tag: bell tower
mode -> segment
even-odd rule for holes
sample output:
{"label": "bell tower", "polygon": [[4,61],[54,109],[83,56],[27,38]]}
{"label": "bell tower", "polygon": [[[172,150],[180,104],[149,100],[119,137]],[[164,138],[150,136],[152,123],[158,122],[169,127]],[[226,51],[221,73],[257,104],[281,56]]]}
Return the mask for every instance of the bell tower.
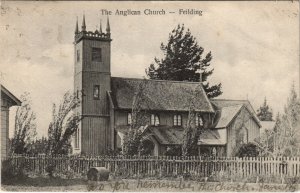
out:
{"label": "bell tower", "polygon": [[80,153],[88,155],[102,155],[106,153],[108,149],[111,149],[112,139],[110,125],[109,100],[108,102],[107,92],[111,90],[110,80],[111,80],[111,39],[109,19],[107,18],[106,34],[102,32],[101,19],[100,22],[100,27],[94,31],[87,31],[85,19],[85,15],[83,15],[82,25],[81,27],[81,32],[78,27],[78,18],[77,20],[75,29],[74,52],[74,90],[76,93],[78,98],[81,99],[81,103],[76,112],[83,116],[78,130],[75,134],[72,143],[73,149],[73,153]]}

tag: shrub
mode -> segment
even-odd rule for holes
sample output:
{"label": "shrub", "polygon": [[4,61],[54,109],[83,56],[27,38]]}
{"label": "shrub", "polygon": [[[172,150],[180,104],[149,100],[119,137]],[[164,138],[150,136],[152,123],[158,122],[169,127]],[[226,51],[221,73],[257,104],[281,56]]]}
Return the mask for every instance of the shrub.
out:
{"label": "shrub", "polygon": [[237,157],[257,157],[259,154],[259,150],[258,146],[253,143],[246,143],[248,144],[244,144],[240,146],[236,154]]}

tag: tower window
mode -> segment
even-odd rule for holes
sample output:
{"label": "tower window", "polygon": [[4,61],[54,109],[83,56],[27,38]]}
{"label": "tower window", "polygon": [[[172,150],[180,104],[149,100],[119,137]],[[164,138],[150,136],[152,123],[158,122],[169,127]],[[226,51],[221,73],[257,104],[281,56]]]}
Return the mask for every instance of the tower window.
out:
{"label": "tower window", "polygon": [[128,113],[127,117],[127,121],[128,125],[131,125],[132,123],[132,114],[130,113]]}
{"label": "tower window", "polygon": [[94,85],[93,94],[93,98],[95,99],[99,99],[100,93],[99,95],[100,90],[100,86],[98,85]]}
{"label": "tower window", "polygon": [[158,126],[160,124],[158,115],[152,114],[151,115],[150,124],[156,126]]}
{"label": "tower window", "polygon": [[78,63],[80,60],[80,50],[77,50],[76,54],[77,60]]}
{"label": "tower window", "polygon": [[92,48],[92,61],[97,62],[101,62],[102,58],[101,52],[101,48]]}
{"label": "tower window", "polygon": [[181,126],[182,125],[181,121],[182,123],[181,119],[182,121],[181,115],[174,115],[173,120],[173,125],[176,126]]}

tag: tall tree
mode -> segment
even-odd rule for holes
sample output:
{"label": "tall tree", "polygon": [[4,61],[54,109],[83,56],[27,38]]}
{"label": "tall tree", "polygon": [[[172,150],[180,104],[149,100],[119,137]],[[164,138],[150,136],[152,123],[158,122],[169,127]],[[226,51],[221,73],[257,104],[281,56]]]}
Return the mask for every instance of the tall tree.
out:
{"label": "tall tree", "polygon": [[261,106],[260,107],[257,111],[257,114],[258,118],[262,121],[273,121],[273,114],[272,109],[270,109],[267,103],[267,101],[266,97],[265,97],[263,105]]}
{"label": "tall tree", "polygon": [[70,143],[70,139],[77,129],[78,129],[79,123],[81,119],[79,115],[75,113],[75,109],[79,104],[80,102],[74,94],[70,94],[70,91],[64,94],[62,102],[57,109],[55,103],[53,106],[53,115],[52,120],[49,125],[48,132],[48,146],[47,150],[48,154],[68,154],[71,146]]}
{"label": "tall tree", "polygon": [[[196,125],[196,116],[198,116],[198,115],[195,110],[195,104],[197,100],[199,100],[200,89],[198,85],[196,88],[188,105],[189,110],[188,119],[186,125],[184,128],[183,140],[182,149],[182,155],[185,156],[194,156],[198,154],[198,143],[201,133],[204,131],[206,123]],[[205,119],[201,119],[204,120],[205,122]]]}
{"label": "tall tree", "polygon": [[141,150],[144,149],[143,144],[142,132],[144,127],[147,125],[148,115],[144,108],[148,108],[148,103],[147,99],[144,94],[144,93],[147,88],[147,82],[148,81],[144,80],[139,83],[138,88],[135,94],[133,99],[131,112],[132,118],[131,117],[132,122],[130,126],[129,130],[124,137],[124,141],[122,146],[123,152],[123,154],[128,155],[136,155],[140,154]]}
{"label": "tall tree", "polygon": [[33,141],[35,136],[36,136],[36,116],[31,107],[31,103],[32,103],[29,92],[25,92],[20,98],[21,98],[22,103],[21,107],[18,107],[16,112],[15,121],[15,125],[14,136],[13,136],[11,144],[12,144],[11,148],[13,153],[21,154],[26,153],[28,149],[28,145]]}
{"label": "tall tree", "polygon": [[265,150],[267,146],[270,147],[270,151],[266,153],[276,156],[300,156],[300,139],[299,141],[300,135],[300,102],[294,87],[293,85],[286,103],[283,114],[278,114],[276,117],[276,124],[274,130],[269,133],[269,141],[266,141],[267,145],[262,142],[262,146]]}
{"label": "tall tree", "polygon": [[164,55],[164,58],[162,59],[155,58],[155,64],[152,63],[146,71],[147,76],[151,79],[173,80],[180,81],[187,81],[200,82],[200,71],[202,71],[201,74],[204,89],[210,99],[218,96],[222,94],[221,87],[221,83],[219,84],[210,86],[206,79],[212,74],[214,69],[209,69],[212,58],[211,52],[207,53],[203,58],[204,50],[201,46],[198,45],[195,37],[191,33],[188,28],[186,32],[184,25],[179,25],[169,34],[169,38],[167,44],[161,43],[160,48]]}

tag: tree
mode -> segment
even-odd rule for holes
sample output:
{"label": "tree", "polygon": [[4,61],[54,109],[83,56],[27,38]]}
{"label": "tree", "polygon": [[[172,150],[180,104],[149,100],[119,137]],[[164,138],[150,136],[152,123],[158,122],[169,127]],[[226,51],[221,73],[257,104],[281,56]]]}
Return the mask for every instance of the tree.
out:
{"label": "tree", "polygon": [[48,139],[45,137],[41,137],[43,138],[37,139],[35,140],[30,143],[28,147],[28,153],[31,154],[45,154],[47,150],[48,143]]}
{"label": "tree", "polygon": [[273,121],[273,113],[272,111],[267,104],[267,101],[265,97],[264,101],[263,106],[259,106],[261,107],[257,110],[257,115],[260,120],[263,121]]}
{"label": "tree", "polygon": [[300,154],[300,139],[299,141],[300,133],[299,135],[300,129],[300,102],[296,92],[293,83],[290,93],[290,95],[287,100],[287,104],[285,106],[284,110],[284,114],[282,115],[278,125],[276,129],[278,134],[278,139],[276,140],[280,143],[278,145],[282,147],[277,149],[282,151],[280,151],[276,152],[278,153],[285,156],[299,156]]}
{"label": "tree", "polygon": [[52,120],[49,125],[48,132],[48,141],[47,154],[68,154],[71,146],[70,141],[71,136],[75,133],[78,128],[80,120],[81,120],[80,115],[75,113],[75,108],[81,103],[73,93],[73,95],[68,92],[64,94],[62,102],[57,109],[55,103],[53,106]]}
{"label": "tree", "polygon": [[[139,83],[138,88],[135,94],[134,95],[132,106],[132,122],[130,126],[129,130],[124,137],[124,141],[122,146],[123,148],[123,154],[128,155],[138,155],[142,150],[144,153],[143,142],[143,128],[144,130],[147,124],[148,116],[146,111],[147,107],[149,110],[147,99],[144,94],[146,89],[147,89],[147,82],[148,81],[144,80]],[[144,151],[147,152],[149,151]]]}
{"label": "tree", "polygon": [[13,136],[11,144],[12,144],[11,148],[13,153],[20,154],[27,153],[28,147],[28,146],[33,139],[36,135],[36,116],[31,107],[31,102],[30,94],[27,92],[20,96],[22,103],[21,107],[18,107],[16,112],[15,121],[14,136]]}
{"label": "tree", "polygon": [[[185,81],[200,82],[200,73],[197,71],[202,70],[201,76],[204,83],[207,79],[212,74],[214,69],[209,69],[212,58],[211,52],[207,53],[205,57],[203,58],[204,49],[200,46],[198,44],[195,37],[191,33],[188,28],[186,32],[184,25],[178,25],[169,35],[168,43],[165,46],[162,42],[160,48],[164,55],[163,59],[154,58],[156,64],[150,64],[150,66],[146,71],[147,76],[151,79],[173,80],[180,81]],[[218,96],[222,94],[221,88],[221,84],[210,86],[208,82],[203,84],[204,89],[210,99]]]}
{"label": "tree", "polygon": [[201,133],[203,132],[205,123],[202,125],[196,125],[196,122],[195,122],[197,114],[195,111],[195,102],[200,99],[199,98],[200,90],[199,86],[197,86],[194,92],[190,101],[188,118],[186,126],[184,127],[184,131],[182,149],[182,155],[185,156],[194,156],[198,154],[198,143]]}
{"label": "tree", "polygon": [[300,156],[300,139],[299,141],[300,135],[300,102],[294,87],[293,84],[290,93],[290,95],[287,100],[287,102],[284,108],[284,114],[277,114],[275,121],[276,122],[274,130],[268,133],[268,140],[263,140],[258,144],[260,144],[260,148],[264,150],[264,153],[269,155],[276,156]]}

